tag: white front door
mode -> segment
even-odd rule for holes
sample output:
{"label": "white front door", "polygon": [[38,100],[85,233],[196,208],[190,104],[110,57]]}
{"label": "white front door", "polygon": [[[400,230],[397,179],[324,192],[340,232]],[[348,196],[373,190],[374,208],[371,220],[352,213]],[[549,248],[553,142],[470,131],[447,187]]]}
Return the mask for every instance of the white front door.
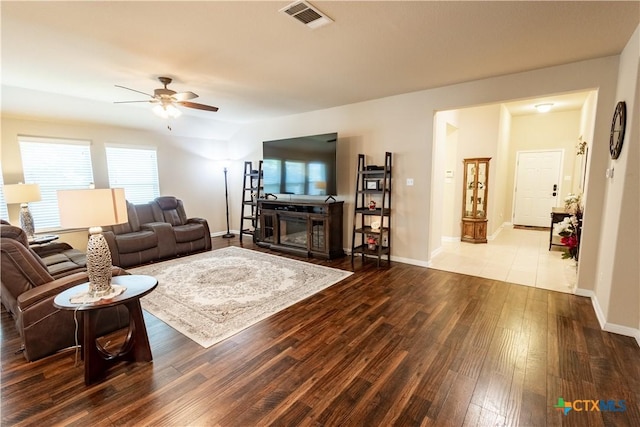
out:
{"label": "white front door", "polygon": [[517,152],[516,180],[514,198],[514,210],[513,225],[549,227],[551,209],[556,206],[560,192],[560,179],[563,151],[559,150],[549,150],[551,151]]}

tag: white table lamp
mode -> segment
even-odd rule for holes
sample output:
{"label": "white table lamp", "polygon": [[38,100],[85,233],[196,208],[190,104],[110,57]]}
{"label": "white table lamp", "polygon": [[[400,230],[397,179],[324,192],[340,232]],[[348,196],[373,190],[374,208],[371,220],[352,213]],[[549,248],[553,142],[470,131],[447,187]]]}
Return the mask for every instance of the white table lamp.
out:
{"label": "white table lamp", "polygon": [[39,184],[26,184],[20,183],[18,184],[5,184],[3,188],[5,199],[7,204],[21,204],[20,219],[21,228],[25,231],[29,239],[33,239],[35,232],[35,228],[33,218],[28,208],[28,203],[31,202],[40,201],[41,199]]}
{"label": "white table lamp", "polygon": [[101,226],[120,224],[128,221],[124,189],[98,189],[58,190],[58,202],[62,227],[75,228],[89,227],[90,236],[87,247],[87,273],[89,277],[89,297],[99,297],[111,293],[112,260],[108,245],[103,235]]}

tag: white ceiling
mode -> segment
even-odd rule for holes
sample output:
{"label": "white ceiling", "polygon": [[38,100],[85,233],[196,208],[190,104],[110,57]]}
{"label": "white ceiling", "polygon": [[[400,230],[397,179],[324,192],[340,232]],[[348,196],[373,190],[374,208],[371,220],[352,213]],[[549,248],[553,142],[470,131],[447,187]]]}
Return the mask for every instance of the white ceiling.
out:
{"label": "white ceiling", "polygon": [[243,1],[39,2],[1,1],[2,66],[2,115],[86,121],[162,131],[166,123],[152,114],[150,104],[113,104],[114,101],[146,99],[141,95],[114,86],[121,85],[148,93],[161,86],[156,77],[163,75],[175,78],[171,88],[201,95],[193,101],[220,107],[219,113],[183,109],[184,115],[173,121],[173,134],[226,140],[241,123],[343,105],[403,93],[599,57],[619,54],[640,21],[640,2],[585,1],[495,2],[380,1],[376,2],[312,1],[314,5],[336,22],[313,31],[280,11],[290,1]]}

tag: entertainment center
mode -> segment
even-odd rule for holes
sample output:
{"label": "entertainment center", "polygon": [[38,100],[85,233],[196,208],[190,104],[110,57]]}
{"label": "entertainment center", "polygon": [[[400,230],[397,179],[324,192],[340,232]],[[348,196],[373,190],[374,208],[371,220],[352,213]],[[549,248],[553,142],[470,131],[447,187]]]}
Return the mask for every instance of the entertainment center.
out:
{"label": "entertainment center", "polygon": [[257,203],[259,215],[259,232],[254,237],[257,244],[262,247],[291,253],[299,256],[331,259],[344,256],[343,243],[343,201],[332,202],[307,200],[285,200],[259,199]]}

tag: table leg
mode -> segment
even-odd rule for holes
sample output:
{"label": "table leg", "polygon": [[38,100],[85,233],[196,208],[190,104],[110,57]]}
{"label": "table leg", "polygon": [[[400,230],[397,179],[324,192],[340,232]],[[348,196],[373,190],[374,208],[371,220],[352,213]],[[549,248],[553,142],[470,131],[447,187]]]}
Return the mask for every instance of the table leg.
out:
{"label": "table leg", "polygon": [[123,349],[123,355],[127,360],[139,362],[148,362],[152,360],[152,355],[150,347],[145,323],[139,299],[125,304],[129,312],[130,325],[127,340],[130,348]]}
{"label": "table leg", "polygon": [[98,316],[98,310],[84,311],[84,329],[83,348],[85,355],[85,384],[90,385],[103,377],[110,366],[120,361],[147,362],[152,361],[152,355],[139,299],[125,303],[129,313],[129,329],[124,343],[118,353],[110,353],[99,345],[96,341],[96,328]]}

